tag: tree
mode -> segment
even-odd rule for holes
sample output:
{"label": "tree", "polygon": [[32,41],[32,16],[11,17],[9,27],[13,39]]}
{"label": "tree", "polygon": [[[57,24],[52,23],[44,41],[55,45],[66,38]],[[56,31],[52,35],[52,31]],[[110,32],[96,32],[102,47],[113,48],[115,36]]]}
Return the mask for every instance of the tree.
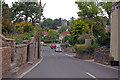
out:
{"label": "tree", "polygon": [[102,9],[98,7],[100,6],[95,2],[83,2],[77,1],[75,2],[78,6],[79,10],[78,15],[80,18],[81,19],[83,20],[88,19],[92,22],[90,23],[91,27],[91,34],[92,36],[93,27],[93,23],[95,16],[96,18],[98,14],[102,13]]}
{"label": "tree", "polygon": [[98,38],[99,36],[103,35],[104,32],[105,34],[106,21],[104,21],[103,17],[96,17],[94,22],[93,25],[93,31],[94,37]]}
{"label": "tree", "polygon": [[10,9],[8,5],[9,4],[7,4],[4,2],[2,2],[2,35],[3,33],[6,37],[6,35],[12,33],[13,29],[13,24],[11,22],[11,18],[10,13],[11,15]]}
{"label": "tree", "polygon": [[65,29],[70,29],[70,27],[66,26],[61,27],[58,31],[60,33],[64,32],[65,31],[67,30]]}
{"label": "tree", "polygon": [[72,40],[71,35],[66,35],[63,39],[64,44],[68,39],[70,45],[71,43],[72,45]]}
{"label": "tree", "polygon": [[47,40],[55,40],[59,38],[59,33],[57,31],[50,29],[47,34],[49,34],[44,38]]}
{"label": "tree", "polygon": [[77,41],[77,40],[80,35],[84,33],[90,34],[88,33],[90,33],[89,30],[90,32],[89,27],[87,23],[85,23],[85,21],[77,19],[78,20],[73,21],[71,24],[71,28],[70,32],[72,37],[73,45],[78,42]]}
{"label": "tree", "polygon": [[113,2],[100,2],[101,3],[99,3],[101,7],[102,5],[102,7],[106,12],[108,16],[110,22],[111,18],[111,13]]}
{"label": "tree", "polygon": [[54,22],[51,18],[48,18],[44,20],[41,26],[43,28],[48,27],[46,28],[51,28],[53,26]]}
{"label": "tree", "polygon": [[[39,4],[35,2],[15,2],[15,3],[12,3],[11,11],[13,14],[12,14],[13,21],[16,21],[17,22],[19,21],[20,22],[22,20],[23,21],[24,20],[24,21],[28,21],[28,18],[30,18],[31,23],[32,22],[33,25],[35,23],[38,22],[38,19],[39,19]],[[42,12],[44,11],[42,10]],[[19,20],[20,20],[20,21]]]}

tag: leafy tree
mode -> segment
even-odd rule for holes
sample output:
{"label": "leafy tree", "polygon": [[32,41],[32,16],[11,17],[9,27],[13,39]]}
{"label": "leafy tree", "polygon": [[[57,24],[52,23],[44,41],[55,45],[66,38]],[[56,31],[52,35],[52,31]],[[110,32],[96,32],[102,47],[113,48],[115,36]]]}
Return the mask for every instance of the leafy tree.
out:
{"label": "leafy tree", "polygon": [[55,40],[59,38],[59,33],[57,31],[50,29],[47,34],[49,34],[44,38],[47,40]]}
{"label": "leafy tree", "polygon": [[54,23],[53,26],[61,26],[61,20],[63,19],[60,18],[58,19],[54,19]]}
{"label": "leafy tree", "polygon": [[3,15],[2,22],[2,35],[3,33],[6,37],[6,35],[12,33],[13,29],[13,24],[11,22],[11,18],[10,13],[11,15],[10,9],[8,5],[9,4],[7,4],[4,2],[2,2],[2,17]]}
{"label": "leafy tree", "polygon": [[[25,20],[23,21],[28,21],[28,18],[30,18],[30,20],[32,23],[33,24],[37,22],[38,22],[39,14],[39,4],[35,2],[14,2],[16,3],[12,3],[11,12],[14,14],[11,15],[13,19],[13,21],[14,21],[18,22],[19,20],[19,22]],[[42,11],[43,13],[43,10]]]}
{"label": "leafy tree", "polygon": [[65,32],[63,31],[67,31],[65,30],[71,28],[68,26],[64,26],[62,27],[57,31],[60,33]]}
{"label": "leafy tree", "polygon": [[99,46],[104,46],[105,45],[110,46],[110,32],[106,33],[102,33],[104,34],[102,35],[98,38],[97,39],[97,43],[101,45]]}
{"label": "leafy tree", "polygon": [[77,40],[80,35],[84,33],[88,33],[89,35],[89,30],[90,32],[88,24],[81,20],[78,19],[74,21],[71,23],[71,31],[70,32],[72,36],[73,46],[76,42],[77,44]]}
{"label": "leafy tree", "polygon": [[104,21],[103,17],[97,17],[96,16],[95,21],[93,24],[93,33],[94,37],[98,38],[99,36],[103,35],[104,32],[105,34],[106,21]]}
{"label": "leafy tree", "polygon": [[79,10],[78,15],[80,18],[80,19],[85,20],[85,19],[89,19],[91,27],[91,36],[92,34],[93,26],[94,18],[98,16],[98,14],[102,13],[102,10],[96,2],[83,2],[78,1],[74,2],[78,5]]}
{"label": "leafy tree", "polygon": [[64,44],[68,39],[70,45],[71,43],[72,45],[72,40],[71,35],[66,35],[63,39]]}
{"label": "leafy tree", "polygon": [[101,3],[99,3],[101,7],[102,5],[102,7],[106,12],[109,18],[109,22],[111,18],[111,13],[113,2],[100,2]]}
{"label": "leafy tree", "polygon": [[48,27],[46,28],[51,28],[53,26],[54,22],[51,18],[48,18],[44,20],[41,26],[43,28]]}

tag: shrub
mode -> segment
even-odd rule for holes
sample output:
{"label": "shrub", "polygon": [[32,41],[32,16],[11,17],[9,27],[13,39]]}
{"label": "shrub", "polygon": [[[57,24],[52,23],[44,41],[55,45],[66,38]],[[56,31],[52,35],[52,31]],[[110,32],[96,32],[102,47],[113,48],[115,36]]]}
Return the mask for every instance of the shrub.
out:
{"label": "shrub", "polygon": [[94,40],[92,38],[91,43],[91,45],[94,45]]}
{"label": "shrub", "polygon": [[94,45],[89,45],[81,44],[77,44],[73,47],[75,48],[77,53],[84,54],[82,53],[87,53],[91,55],[93,55],[93,53],[95,49],[95,48],[99,48],[99,45],[98,44]]}
{"label": "shrub", "polygon": [[100,43],[100,46],[110,45],[110,32],[107,33],[102,35],[98,38],[97,39],[96,41],[99,45]]}
{"label": "shrub", "polygon": [[76,52],[81,54],[87,52],[87,49],[88,45],[82,44],[78,45],[75,45]]}
{"label": "shrub", "polygon": [[60,41],[56,40],[44,40],[44,43],[58,43]]}
{"label": "shrub", "polygon": [[16,39],[16,44],[20,44],[20,40],[18,39]]}

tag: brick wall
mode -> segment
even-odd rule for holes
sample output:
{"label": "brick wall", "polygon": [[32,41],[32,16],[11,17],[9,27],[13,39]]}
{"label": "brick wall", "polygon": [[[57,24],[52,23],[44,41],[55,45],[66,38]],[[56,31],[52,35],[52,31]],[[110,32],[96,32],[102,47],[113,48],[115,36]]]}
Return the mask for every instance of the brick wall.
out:
{"label": "brick wall", "polygon": [[94,57],[94,61],[100,63],[105,64],[109,64],[110,58],[110,49],[104,48],[97,48],[96,50],[95,48]]}

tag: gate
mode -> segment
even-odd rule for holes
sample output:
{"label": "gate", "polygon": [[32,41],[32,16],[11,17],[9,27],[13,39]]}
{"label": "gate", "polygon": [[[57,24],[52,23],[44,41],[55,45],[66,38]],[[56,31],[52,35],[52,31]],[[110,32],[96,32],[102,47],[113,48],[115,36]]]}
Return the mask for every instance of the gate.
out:
{"label": "gate", "polygon": [[30,53],[30,44],[28,44],[27,47],[27,57],[26,61],[28,62],[29,61]]}

